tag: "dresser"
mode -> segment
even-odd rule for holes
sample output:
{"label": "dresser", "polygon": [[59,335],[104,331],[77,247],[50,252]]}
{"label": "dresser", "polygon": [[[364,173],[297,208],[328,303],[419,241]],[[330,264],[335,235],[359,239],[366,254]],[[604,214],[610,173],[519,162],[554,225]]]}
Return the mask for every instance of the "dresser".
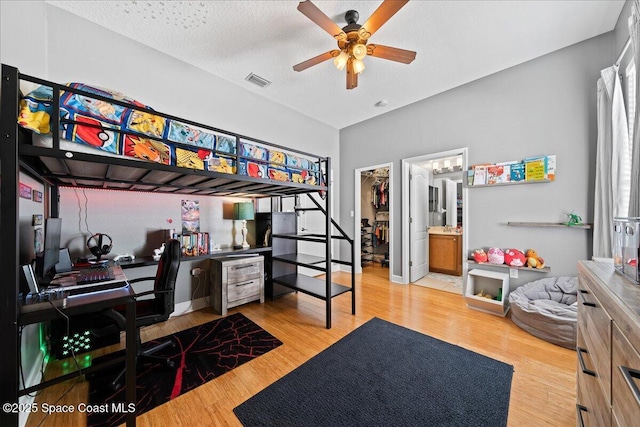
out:
{"label": "dresser", "polygon": [[259,300],[262,304],[264,300],[264,256],[251,256],[249,257],[229,257],[211,258],[210,263],[210,298],[212,308],[221,315],[226,315],[229,308],[235,307],[249,302]]}
{"label": "dresser", "polygon": [[579,261],[578,266],[579,285],[578,294],[577,368],[577,426],[623,427],[640,425],[640,287],[616,272],[612,263],[588,261]]}

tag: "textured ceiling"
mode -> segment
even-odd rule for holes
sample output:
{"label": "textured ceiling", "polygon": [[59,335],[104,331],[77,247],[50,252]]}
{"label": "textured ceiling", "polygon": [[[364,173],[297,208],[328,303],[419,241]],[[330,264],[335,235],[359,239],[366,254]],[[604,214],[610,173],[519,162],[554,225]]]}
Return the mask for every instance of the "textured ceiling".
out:
{"label": "textured ceiling", "polygon": [[[423,99],[485,76],[612,30],[624,5],[624,1],[605,0],[533,1],[512,0],[504,1],[410,1],[371,37],[370,42],[416,51],[417,58],[408,65],[372,57],[365,58],[366,69],[360,74],[357,88],[347,91],[345,71],[338,71],[330,60],[300,72],[293,71],[292,66],[336,47],[334,39],[297,10],[298,1],[132,1],[47,1],[54,5],[211,73],[241,87],[296,110],[338,129],[351,125]],[[382,1],[318,1],[313,3],[342,28],[345,24],[344,15],[349,8],[360,12],[360,24],[364,23]],[[262,89],[244,80],[250,72],[273,82]],[[387,100],[387,107],[374,106],[380,100]]]}

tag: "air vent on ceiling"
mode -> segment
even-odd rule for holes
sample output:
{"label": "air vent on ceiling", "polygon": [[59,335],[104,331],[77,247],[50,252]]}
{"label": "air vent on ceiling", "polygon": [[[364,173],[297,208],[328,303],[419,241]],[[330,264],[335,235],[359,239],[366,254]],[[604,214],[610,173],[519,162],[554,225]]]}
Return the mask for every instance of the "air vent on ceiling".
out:
{"label": "air vent on ceiling", "polygon": [[271,82],[262,77],[259,76],[254,74],[255,73],[251,73],[244,79],[262,88],[266,87],[271,84]]}

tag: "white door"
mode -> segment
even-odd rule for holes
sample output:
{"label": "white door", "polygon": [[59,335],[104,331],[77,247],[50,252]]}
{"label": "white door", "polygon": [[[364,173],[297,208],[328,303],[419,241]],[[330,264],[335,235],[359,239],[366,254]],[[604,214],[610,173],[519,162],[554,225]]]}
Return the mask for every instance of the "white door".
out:
{"label": "white door", "polygon": [[456,182],[450,179],[445,179],[446,195],[446,224],[451,226],[455,228],[457,225],[457,186]]}
{"label": "white door", "polygon": [[429,270],[429,246],[428,223],[428,194],[430,174],[428,170],[415,165],[411,163],[410,168],[409,190],[410,234],[410,282],[414,282],[425,276]]}

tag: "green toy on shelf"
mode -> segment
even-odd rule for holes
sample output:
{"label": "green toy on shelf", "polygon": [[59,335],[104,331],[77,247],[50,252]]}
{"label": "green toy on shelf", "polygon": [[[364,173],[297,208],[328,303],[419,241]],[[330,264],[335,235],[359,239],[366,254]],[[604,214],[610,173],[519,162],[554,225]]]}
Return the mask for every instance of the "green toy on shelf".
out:
{"label": "green toy on shelf", "polygon": [[567,215],[569,219],[567,223],[565,224],[568,226],[577,226],[582,225],[582,218],[576,214],[574,213],[569,213],[565,215]]}

